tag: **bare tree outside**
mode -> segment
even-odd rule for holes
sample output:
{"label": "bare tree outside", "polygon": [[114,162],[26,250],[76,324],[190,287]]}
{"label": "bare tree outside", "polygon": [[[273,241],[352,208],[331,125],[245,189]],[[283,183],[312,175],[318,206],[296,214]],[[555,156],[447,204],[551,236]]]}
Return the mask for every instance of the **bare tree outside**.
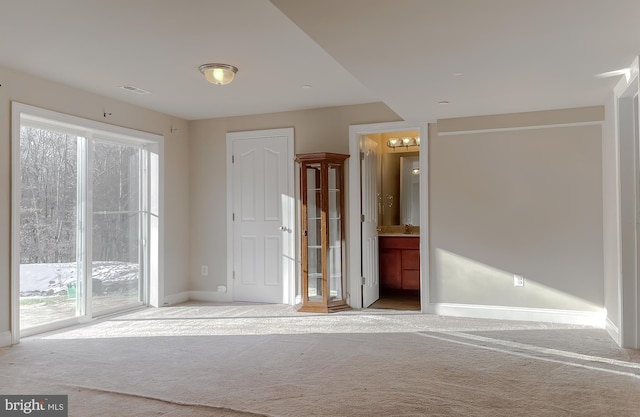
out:
{"label": "bare tree outside", "polygon": [[68,135],[41,129],[21,127],[21,172],[22,188],[21,211],[21,249],[20,258],[21,264],[36,263],[58,263],[75,261],[76,253],[76,232],[77,156],[77,139]]}

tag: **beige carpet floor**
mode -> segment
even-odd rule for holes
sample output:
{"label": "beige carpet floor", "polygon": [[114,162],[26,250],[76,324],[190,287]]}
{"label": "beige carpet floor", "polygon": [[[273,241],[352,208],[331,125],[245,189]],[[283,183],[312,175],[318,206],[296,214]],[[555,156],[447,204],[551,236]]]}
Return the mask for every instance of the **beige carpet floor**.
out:
{"label": "beige carpet floor", "polygon": [[68,394],[70,416],[392,416],[621,416],[640,416],[640,351],[619,349],[603,330],[588,327],[439,317],[408,311],[367,309],[326,315],[295,312],[291,306],[274,305],[189,303],[160,309],[146,309],[107,318],[82,326],[24,339],[19,345],[0,349],[0,394]]}

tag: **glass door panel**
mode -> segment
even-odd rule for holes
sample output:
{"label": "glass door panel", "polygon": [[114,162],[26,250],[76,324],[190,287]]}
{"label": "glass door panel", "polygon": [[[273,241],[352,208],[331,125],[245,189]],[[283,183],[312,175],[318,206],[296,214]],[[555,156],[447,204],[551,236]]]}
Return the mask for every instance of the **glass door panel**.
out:
{"label": "glass door panel", "polygon": [[142,247],[140,238],[143,225],[140,167],[141,163],[141,149],[137,147],[111,143],[96,142],[93,151],[93,161],[92,184],[93,189],[92,262],[92,312],[97,313],[112,310],[141,301]]}
{"label": "glass door panel", "polygon": [[307,249],[308,283],[307,297],[309,301],[313,301],[321,302],[323,298],[322,257],[322,224],[321,220],[322,212],[322,197],[320,188],[321,182],[321,175],[320,164],[308,166],[306,171],[307,181]]}
{"label": "glass door panel", "polygon": [[342,293],[342,247],[341,243],[342,239],[341,210],[340,167],[335,165],[329,165],[328,172],[328,193],[329,199],[328,216],[329,238],[329,257],[328,261],[329,283],[329,300],[340,300],[343,298]]}
{"label": "glass door panel", "polygon": [[76,317],[76,305],[81,305],[81,293],[76,285],[76,278],[81,265],[77,256],[78,224],[77,208],[78,168],[78,138],[67,134],[39,128],[22,126],[20,130],[20,184],[21,188],[20,223],[20,327],[23,331],[55,322]]}

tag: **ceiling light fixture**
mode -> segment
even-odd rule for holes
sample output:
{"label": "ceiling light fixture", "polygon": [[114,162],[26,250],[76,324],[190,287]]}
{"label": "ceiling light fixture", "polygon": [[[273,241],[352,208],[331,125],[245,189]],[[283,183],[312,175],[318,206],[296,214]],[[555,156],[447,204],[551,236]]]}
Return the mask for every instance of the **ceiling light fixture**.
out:
{"label": "ceiling light fixture", "polygon": [[238,72],[238,68],[232,65],[215,63],[201,65],[199,68],[200,71],[210,83],[217,85],[224,85],[228,84],[232,82],[234,78],[236,73]]}

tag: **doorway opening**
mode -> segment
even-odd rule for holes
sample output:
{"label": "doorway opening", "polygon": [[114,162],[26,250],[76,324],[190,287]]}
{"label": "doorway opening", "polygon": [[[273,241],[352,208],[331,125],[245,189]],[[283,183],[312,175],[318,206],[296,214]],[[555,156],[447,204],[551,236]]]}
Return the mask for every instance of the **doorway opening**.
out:
{"label": "doorway opening", "polygon": [[[375,140],[377,151],[376,189],[374,194],[377,212],[378,265],[380,288],[379,299],[368,307],[373,308],[408,310],[420,310],[420,287],[419,272],[420,268],[419,245],[420,234],[419,213],[419,200],[420,186],[419,179],[420,131],[399,131],[365,135],[361,143]],[[363,202],[367,193],[362,191]]]}
{"label": "doorway opening", "polygon": [[428,296],[428,229],[427,134],[426,125],[398,122],[369,125],[359,125],[350,127],[350,139],[351,161],[359,161],[349,166],[350,190],[350,218],[360,218],[360,222],[350,222],[350,259],[357,259],[350,266],[350,277],[361,276],[357,286],[351,279],[351,306],[359,308],[381,308],[426,311]]}

